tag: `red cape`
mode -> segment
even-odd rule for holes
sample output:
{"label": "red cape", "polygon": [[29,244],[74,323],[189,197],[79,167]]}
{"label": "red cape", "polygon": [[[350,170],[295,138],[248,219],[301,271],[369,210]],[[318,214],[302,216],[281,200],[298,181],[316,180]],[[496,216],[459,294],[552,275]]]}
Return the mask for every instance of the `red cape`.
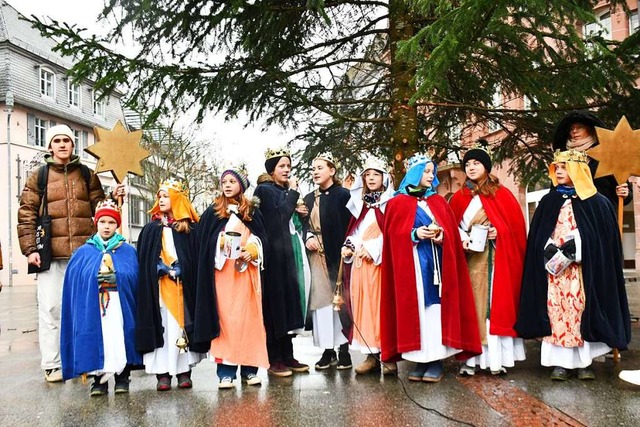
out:
{"label": "red cape", "polygon": [[[490,331],[492,335],[517,337],[518,335],[514,328],[517,318],[519,304],[526,244],[526,232],[524,218],[519,204],[511,192],[501,185],[493,197],[479,196],[489,220],[496,229],[498,233],[496,241],[495,264],[490,319]],[[455,216],[458,225],[466,209],[471,201],[473,196],[468,188],[464,187],[450,199],[450,204]]]}
{"label": "red cape", "polygon": [[[413,244],[410,234],[414,224],[418,198],[401,194],[392,198],[388,203],[384,220],[381,302],[381,342],[382,360],[387,361],[399,360],[402,353],[421,349],[419,312],[413,251]],[[427,202],[437,222],[444,230],[442,265],[442,296],[441,300],[442,344],[454,348],[463,350],[456,358],[464,359],[477,355],[482,352],[471,285],[456,221],[452,211],[444,198],[438,195],[428,197]]]}

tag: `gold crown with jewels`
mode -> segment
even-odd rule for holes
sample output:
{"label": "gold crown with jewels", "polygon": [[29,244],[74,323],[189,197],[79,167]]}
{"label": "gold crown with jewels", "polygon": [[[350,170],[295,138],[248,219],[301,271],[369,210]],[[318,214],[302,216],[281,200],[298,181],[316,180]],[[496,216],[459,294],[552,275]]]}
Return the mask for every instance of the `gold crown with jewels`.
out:
{"label": "gold crown with jewels", "polygon": [[571,149],[565,151],[555,150],[553,158],[553,163],[564,163],[569,161],[574,162],[584,163],[588,163],[588,157],[586,153],[581,151]]}
{"label": "gold crown with jewels", "polygon": [[265,160],[268,160],[273,158],[284,157],[291,157],[289,149],[285,147],[281,147],[277,148],[268,148],[265,152]]}
{"label": "gold crown with jewels", "polygon": [[178,192],[183,195],[188,196],[189,192],[188,185],[181,181],[171,178],[161,183],[158,191],[163,190],[167,191],[172,190]]}

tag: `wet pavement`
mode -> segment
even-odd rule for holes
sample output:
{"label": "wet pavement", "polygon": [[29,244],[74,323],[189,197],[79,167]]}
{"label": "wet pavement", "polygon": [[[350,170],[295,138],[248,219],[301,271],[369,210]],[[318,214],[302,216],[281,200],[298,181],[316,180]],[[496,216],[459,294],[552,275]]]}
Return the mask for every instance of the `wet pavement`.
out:
{"label": "wet pavement", "polygon": [[[155,377],[133,372],[130,393],[114,395],[111,388],[108,396],[90,398],[88,386],[78,380],[55,384],[45,383],[39,364],[35,286],[17,286],[12,288],[4,287],[0,296],[0,426],[22,425],[73,426],[77,425],[132,426],[146,425],[287,426],[452,426],[463,425],[486,426],[545,426],[549,425],[640,426],[640,388],[618,380],[617,373],[623,369],[640,369],[640,324],[633,322],[633,339],[629,351],[623,352],[619,363],[606,359],[593,365],[597,380],[588,382],[572,379],[563,383],[549,381],[550,368],[539,367],[539,342],[527,341],[527,360],[516,365],[506,376],[498,377],[482,372],[471,378],[459,378],[454,360],[447,361],[445,377],[439,384],[415,383],[405,380],[411,364],[399,363],[399,377],[356,376],[354,370],[311,372],[287,378],[269,378],[263,369],[258,372],[264,383],[259,387],[237,384],[231,390],[218,390],[214,364],[204,360],[193,371],[193,390],[180,390],[175,388],[167,392],[156,392]],[[313,365],[323,352],[313,347],[308,336],[294,339],[295,353],[300,361]],[[640,283],[632,273],[627,285],[632,315],[640,312]],[[365,358],[352,349],[354,366]]]}

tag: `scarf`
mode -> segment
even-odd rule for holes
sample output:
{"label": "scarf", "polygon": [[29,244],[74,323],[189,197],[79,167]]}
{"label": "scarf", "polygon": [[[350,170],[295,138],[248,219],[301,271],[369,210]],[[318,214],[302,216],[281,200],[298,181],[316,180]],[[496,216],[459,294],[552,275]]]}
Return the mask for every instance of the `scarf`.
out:
{"label": "scarf", "polygon": [[566,145],[567,149],[572,149],[580,151],[584,151],[590,148],[595,142],[595,138],[592,136],[588,136],[580,139],[573,139],[569,138]]}
{"label": "scarf", "polygon": [[559,185],[556,187],[556,191],[563,195],[563,196],[572,197],[576,194],[576,190],[575,187],[572,187],[564,185]]}
{"label": "scarf", "polygon": [[127,240],[120,234],[116,233],[106,242],[96,233],[85,242],[95,247],[103,253],[108,252],[116,248]]}
{"label": "scarf", "polygon": [[364,202],[369,206],[377,204],[380,200],[381,196],[384,193],[381,191],[377,191],[373,192],[364,194],[363,199]]}
{"label": "scarf", "polygon": [[433,187],[424,188],[416,186],[411,185],[407,185],[406,189],[407,191],[407,195],[420,198],[426,198],[434,194],[436,194],[436,192]]}

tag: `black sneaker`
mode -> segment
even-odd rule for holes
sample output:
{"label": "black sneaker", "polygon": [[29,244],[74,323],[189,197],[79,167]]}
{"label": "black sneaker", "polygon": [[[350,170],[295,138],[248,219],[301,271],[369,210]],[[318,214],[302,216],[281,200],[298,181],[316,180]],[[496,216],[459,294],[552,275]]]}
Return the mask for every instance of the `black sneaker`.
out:
{"label": "black sneaker", "polygon": [[102,396],[107,395],[108,391],[108,383],[100,384],[100,380],[99,377],[94,380],[90,390],[90,395],[93,397],[98,396]]}
{"label": "black sneaker", "polygon": [[338,354],[337,370],[342,370],[351,369],[352,367],[352,362],[350,354],[348,351],[340,351]]}
{"label": "black sneaker", "polygon": [[130,383],[129,379],[116,379],[116,381],[114,391],[115,394],[119,394],[128,393],[129,391],[129,385]]}
{"label": "black sneaker", "polygon": [[320,360],[316,363],[315,368],[317,370],[327,370],[330,366],[334,366],[338,363],[335,351],[333,349],[325,350]]}

